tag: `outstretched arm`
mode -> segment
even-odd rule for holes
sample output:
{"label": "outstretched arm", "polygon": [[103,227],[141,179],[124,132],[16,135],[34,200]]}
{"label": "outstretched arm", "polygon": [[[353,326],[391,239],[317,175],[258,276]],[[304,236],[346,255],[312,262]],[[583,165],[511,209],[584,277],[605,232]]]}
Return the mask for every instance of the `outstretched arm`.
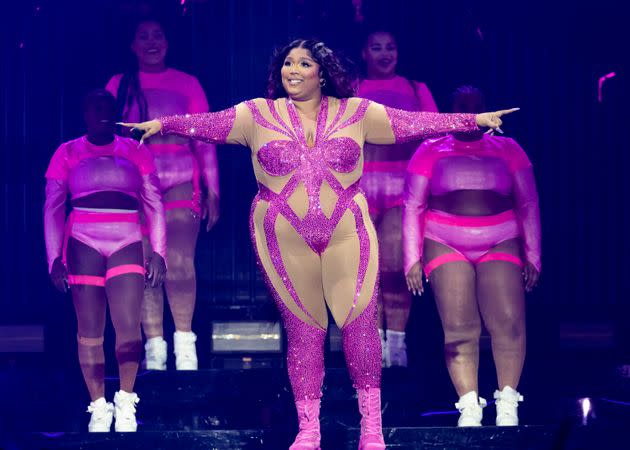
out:
{"label": "outstretched arm", "polygon": [[501,117],[517,110],[517,108],[489,113],[476,114],[466,114],[454,113],[448,114],[428,112],[413,112],[387,107],[374,102],[370,102],[363,121],[363,129],[366,142],[373,144],[389,145],[396,143],[402,143],[448,133],[474,130],[484,127],[499,131],[502,123]]}
{"label": "outstretched arm", "polygon": [[233,107],[217,112],[213,112],[167,116],[141,123],[121,123],[126,127],[139,129],[145,131],[140,142],[159,132],[195,139],[214,144],[233,144],[248,145],[253,127],[253,119],[246,105],[242,103]]}

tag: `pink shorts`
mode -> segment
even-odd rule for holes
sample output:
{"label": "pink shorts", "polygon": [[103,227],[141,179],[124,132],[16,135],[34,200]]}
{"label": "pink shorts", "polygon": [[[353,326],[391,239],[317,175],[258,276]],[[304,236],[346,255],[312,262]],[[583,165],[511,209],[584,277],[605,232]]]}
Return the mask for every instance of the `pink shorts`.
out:
{"label": "pink shorts", "polygon": [[406,172],[408,161],[365,161],[360,185],[366,196],[370,213],[377,215],[390,208],[402,206]]}
{"label": "pink shorts", "polygon": [[[62,260],[67,268],[67,247],[69,238],[72,237],[94,249],[106,258],[129,245],[141,241],[142,237],[139,221],[139,215],[137,211],[98,211],[74,208],[67,219],[64,240]],[[80,275],[68,274],[68,284],[82,284],[104,286],[108,278],[126,273],[138,273],[144,275],[144,268],[138,265],[130,264],[111,268],[104,276],[98,275]]]}
{"label": "pink shorts", "polygon": [[491,261],[505,261],[521,266],[523,265],[521,258],[511,254],[499,252],[488,252],[500,243],[520,236],[520,229],[513,210],[490,216],[458,216],[439,211],[431,210],[426,213],[425,232],[425,238],[433,240],[451,248],[453,252],[438,256],[424,265],[424,270],[427,277],[438,267],[446,263],[456,261],[465,261],[475,264]]}

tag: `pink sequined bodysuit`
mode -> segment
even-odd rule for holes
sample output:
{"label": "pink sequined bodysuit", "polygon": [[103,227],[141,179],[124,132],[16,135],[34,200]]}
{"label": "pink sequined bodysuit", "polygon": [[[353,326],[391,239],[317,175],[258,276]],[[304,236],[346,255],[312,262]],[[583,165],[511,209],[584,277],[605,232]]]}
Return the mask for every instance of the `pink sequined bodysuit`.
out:
{"label": "pink sequined bodysuit", "polygon": [[250,221],[252,240],[261,268],[282,315],[288,335],[288,370],[295,398],[318,398],[323,380],[323,347],[327,326],[326,303],[341,329],[346,360],[355,386],[359,388],[375,387],[380,385],[381,346],[376,326],[376,303],[378,268],[378,245],[365,198],[359,186],[363,165],[363,143],[389,144],[411,140],[433,134],[477,128],[473,114],[452,114],[414,113],[391,109],[361,98],[342,99],[323,97],[321,103],[313,146],[307,145],[299,113],[293,102],[284,98],[273,100],[258,99],[245,102],[222,112],[162,118],[163,132],[219,143],[241,144],[251,148],[253,169],[259,185],[259,191],[252,204]]}
{"label": "pink sequined bodysuit", "polygon": [[[461,141],[452,136],[448,136],[424,142],[409,163],[405,196],[405,207],[403,217],[403,230],[405,265],[405,274],[418,261],[422,261],[424,238],[430,239],[452,248],[454,253],[441,256],[425,265],[427,275],[438,266],[451,261],[462,260],[478,263],[490,260],[503,260],[520,264],[519,260],[510,255],[487,252],[505,240],[521,237],[524,258],[540,271],[541,265],[541,235],[538,199],[532,165],[521,147],[513,139],[483,135],[482,139],[471,141]],[[514,209],[492,216],[471,217],[454,215],[427,209],[429,196],[439,196],[459,190],[481,190],[492,191],[505,196],[512,196],[514,200]]]}
{"label": "pink sequined bodysuit", "polygon": [[[199,214],[201,197],[200,178],[215,195],[219,197],[219,181],[215,145],[202,142],[194,142],[186,138],[175,136],[155,136],[148,141],[147,145],[153,155],[163,193],[176,186],[186,183],[193,183],[193,198],[188,201],[173,201],[165,203],[165,210],[183,207],[189,208]],[[208,111],[208,104],[203,90],[197,79],[193,76],[169,67],[166,71],[157,73],[139,72],[140,85],[147,103],[149,118],[173,114],[200,113]],[[123,114],[123,121],[134,122],[141,121],[138,106],[135,102],[127,106]],[[108,82],[106,89],[116,97],[122,76],[118,73]]]}
{"label": "pink sequined bodysuit", "polygon": [[68,194],[75,200],[100,192],[119,192],[138,200],[149,225],[151,243],[155,252],[166,258],[166,238],[164,213],[158,181],[152,157],[148,150],[131,139],[115,136],[112,143],[100,147],[91,143],[84,136],[61,145],[54,154],[46,173],[46,198],[44,208],[44,227],[49,270],[54,260],[61,256],[65,257],[65,246],[69,237],[73,237],[107,257],[130,244],[141,241],[138,211],[85,208],[74,208],[66,222],[66,202]]}
{"label": "pink sequined bodysuit", "polygon": [[[365,160],[361,186],[366,195],[370,211],[373,217],[392,207],[402,206],[404,186],[405,171],[409,160],[420,143],[416,141],[385,146],[366,143],[364,147],[364,154]],[[426,84],[420,82],[412,81],[398,75],[390,79],[376,80],[365,79],[360,82],[357,96],[369,99],[389,107],[410,111],[419,111],[438,112],[437,106]]]}

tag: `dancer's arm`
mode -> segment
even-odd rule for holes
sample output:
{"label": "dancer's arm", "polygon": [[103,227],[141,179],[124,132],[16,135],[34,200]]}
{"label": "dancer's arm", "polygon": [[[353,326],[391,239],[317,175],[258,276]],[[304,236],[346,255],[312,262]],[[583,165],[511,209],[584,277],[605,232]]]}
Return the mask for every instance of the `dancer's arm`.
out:
{"label": "dancer's arm", "polygon": [[160,188],[159,187],[159,181],[153,159],[151,154],[145,146],[138,147],[139,157],[138,165],[142,178],[142,186],[140,192],[140,198],[144,215],[146,220],[149,231],[149,238],[153,252],[147,262],[147,278],[151,281],[151,285],[154,287],[161,285],[164,279],[166,271],[166,228],[165,215]]}
{"label": "dancer's arm", "polygon": [[429,89],[425,83],[419,82],[414,81],[416,88],[417,97],[419,98],[420,102],[420,110],[428,112],[438,112],[438,108],[436,103]]}
{"label": "dancer's arm", "polygon": [[[203,219],[207,219],[206,229],[209,231],[217,221],[219,217],[219,175],[216,148],[215,144],[205,142],[197,140],[192,142],[193,150],[200,167],[202,180],[207,189],[205,203],[203,210]],[[188,89],[189,103],[189,113],[205,113],[209,111],[209,106],[204,91],[197,79],[193,77]]]}
{"label": "dancer's arm", "polygon": [[214,112],[168,116],[141,123],[122,123],[122,125],[131,128],[136,128],[145,132],[140,142],[159,132],[190,138],[216,144],[236,144],[248,146],[253,128],[253,119],[245,103],[241,103],[235,106],[222,111]]}
{"label": "dancer's arm", "polygon": [[363,130],[366,143],[388,145],[396,143],[402,143],[448,133],[475,130],[484,127],[500,131],[501,117],[519,109],[517,108],[488,113],[476,114],[419,112],[413,112],[387,107],[371,101],[363,118]]}
{"label": "dancer's arm", "polygon": [[513,173],[515,209],[522,235],[523,252],[526,260],[524,272],[527,291],[531,290],[536,285],[541,268],[541,230],[539,200],[532,165],[522,148],[513,139],[507,141],[512,147],[510,152],[511,156],[510,163]]}
{"label": "dancer's arm", "polygon": [[406,175],[403,202],[402,234],[403,244],[404,268],[409,290],[417,294],[422,294],[423,290],[422,277],[422,270],[425,216],[429,194],[430,170],[430,158],[424,157],[429,148],[426,141],[416,152],[409,164]]}
{"label": "dancer's arm", "polygon": [[67,151],[64,144],[58,148],[52,158],[46,173],[45,201],[43,211],[45,240],[49,273],[53,282],[57,289],[63,292],[67,292],[67,272],[61,260],[66,216],[66,202],[68,194],[68,181]]}

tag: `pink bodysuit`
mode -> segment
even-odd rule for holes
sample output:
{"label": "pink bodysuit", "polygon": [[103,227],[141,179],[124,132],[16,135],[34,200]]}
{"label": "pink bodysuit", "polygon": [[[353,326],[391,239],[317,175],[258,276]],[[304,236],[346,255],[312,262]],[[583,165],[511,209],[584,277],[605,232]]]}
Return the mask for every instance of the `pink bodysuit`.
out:
{"label": "pink bodysuit", "polygon": [[[186,183],[193,183],[193,199],[165,202],[165,209],[182,208],[189,208],[199,214],[201,210],[200,203],[201,199],[200,176],[206,185],[218,198],[219,194],[219,179],[215,145],[176,136],[153,136],[146,145],[153,154],[162,192],[163,193],[176,186]],[[140,85],[147,103],[148,111],[148,119],[171,114],[202,113],[208,111],[208,104],[203,90],[197,79],[193,76],[169,67],[165,72],[153,73],[139,72]],[[142,121],[137,103],[126,106],[123,115],[123,121],[132,122]],[[117,97],[122,74],[117,74],[109,82],[105,88]]]}
{"label": "pink bodysuit", "polygon": [[[501,260],[521,264],[520,259],[506,253],[488,253],[493,247],[506,240],[521,236],[524,258],[540,271],[541,265],[541,235],[538,199],[532,166],[524,151],[513,139],[484,135],[482,139],[471,141],[460,141],[452,135],[424,142],[410,161],[407,174],[403,220],[403,229],[405,273],[418,261],[422,261],[423,241],[425,237],[451,247],[454,253],[439,256],[424,266],[427,277],[437,266],[451,261],[464,260],[476,263],[492,260]],[[514,200],[514,209],[492,216],[458,216],[435,210],[427,210],[429,195],[438,196],[460,190],[485,190],[497,192],[503,196],[512,196]]]}
{"label": "pink bodysuit", "polygon": [[[99,192],[120,192],[138,200],[149,226],[151,243],[154,251],[166,259],[166,241],[164,212],[155,168],[152,157],[148,150],[133,140],[116,136],[112,143],[102,146],[93,145],[85,136],[62,144],[54,153],[46,173],[46,198],[44,208],[44,226],[49,272],[55,259],[61,256],[65,265],[65,248],[69,237],[73,237],[107,257],[130,244],[141,241],[141,236],[138,211],[86,208],[73,208],[66,222],[66,202],[68,194],[74,200]],[[69,278],[70,285],[73,279],[72,273]]]}
{"label": "pink bodysuit", "polygon": [[[361,181],[361,186],[366,195],[370,211],[373,215],[377,215],[392,207],[402,206],[403,198],[405,171],[409,160],[420,143],[416,141],[407,143],[386,146],[370,144],[364,145],[364,172]],[[389,107],[410,111],[419,111],[438,112],[437,106],[426,84],[420,82],[412,81],[398,75],[390,79],[378,80],[365,79],[361,81],[358,91],[358,96],[369,99]]]}
{"label": "pink bodysuit", "polygon": [[359,186],[363,168],[363,146],[365,142],[387,145],[409,141],[435,134],[476,129],[475,115],[469,114],[440,114],[395,110],[361,98],[340,99],[323,96],[313,141],[307,140],[297,108],[291,100],[284,98],[274,100],[258,99],[245,102],[221,112],[160,118],[165,133],[216,143],[242,144],[250,148],[254,173],[260,189],[252,204],[250,225],[253,245],[266,280],[281,313],[288,337],[288,364],[289,376],[296,399],[319,398],[324,374],[323,353],[328,318],[323,312],[327,303],[341,329],[346,361],[355,387],[363,389],[380,386],[381,346],[376,324],[376,304],[378,269],[378,248],[376,234],[369,215],[365,197]]}

